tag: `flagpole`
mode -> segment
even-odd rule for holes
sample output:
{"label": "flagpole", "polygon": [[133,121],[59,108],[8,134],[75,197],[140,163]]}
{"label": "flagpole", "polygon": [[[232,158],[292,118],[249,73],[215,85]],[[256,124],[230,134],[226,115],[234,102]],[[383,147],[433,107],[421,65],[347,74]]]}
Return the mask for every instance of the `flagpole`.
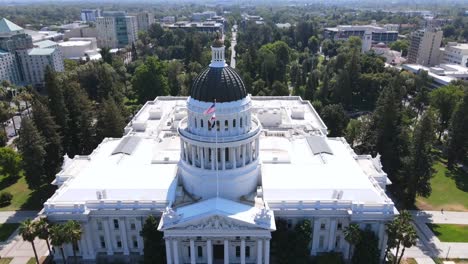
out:
{"label": "flagpole", "polygon": [[218,128],[217,124],[217,120],[215,120],[215,127],[216,125],[215,132],[215,142],[216,156],[215,154],[216,160],[216,185],[217,183],[216,190],[216,197],[219,197],[219,179],[218,162],[218,151],[217,136],[217,132]]}

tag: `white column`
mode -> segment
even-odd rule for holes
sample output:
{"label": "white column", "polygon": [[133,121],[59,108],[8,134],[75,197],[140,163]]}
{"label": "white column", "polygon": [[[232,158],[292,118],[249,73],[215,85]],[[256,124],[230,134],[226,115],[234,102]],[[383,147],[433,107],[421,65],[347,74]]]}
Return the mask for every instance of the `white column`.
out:
{"label": "white column", "polygon": [[202,147],[198,147],[198,153],[200,161],[200,168],[203,169],[204,169],[204,154],[203,156],[204,148]]}
{"label": "white column", "polygon": [[85,237],[81,237],[83,238],[79,241],[79,252],[80,252],[83,259],[88,258],[89,255],[88,250],[86,243]]}
{"label": "white column", "polygon": [[263,260],[262,262],[263,251],[262,244],[262,240],[260,239],[258,239],[257,244],[257,264],[262,264]]}
{"label": "white column", "polygon": [[121,236],[122,243],[123,249],[124,256],[125,255],[129,255],[129,251],[127,235],[127,228],[125,219],[120,219],[119,217],[119,225]]}
{"label": "white column", "polygon": [[185,160],[184,157],[184,143],[182,139],[180,139],[180,159]]}
{"label": "white column", "polygon": [[317,218],[315,218],[314,221],[313,235],[312,240],[311,255],[315,255],[317,252],[318,245],[319,241],[319,236],[320,220]]}
{"label": "white column", "polygon": [[241,264],[245,264],[246,262],[245,247],[245,239],[242,239],[241,242]]}
{"label": "white column", "polygon": [[172,259],[171,244],[169,239],[167,237],[165,240],[166,252],[167,264],[172,264]]}
{"label": "white column", "polygon": [[88,250],[90,257],[93,258],[95,257],[94,246],[93,239],[92,237],[90,225],[91,225],[91,221],[88,222],[88,223],[84,225],[85,237],[87,242]]}
{"label": "white column", "polygon": [[215,170],[215,161],[216,163],[215,158],[215,149],[213,148],[211,148],[211,170]]}
{"label": "white column", "polygon": [[334,249],[335,243],[335,239],[336,223],[336,219],[332,219],[330,223],[329,237],[328,244],[328,251],[333,251]]}
{"label": "white column", "polygon": [[179,264],[179,255],[178,242],[175,238],[172,242],[173,243],[173,247],[172,250],[173,248],[174,260],[174,264]]}
{"label": "white column", "polygon": [[246,162],[246,149],[245,145],[241,145],[242,157],[242,166],[245,166]]}
{"label": "white column", "polygon": [[269,264],[270,258],[270,239],[266,239],[265,242],[265,253],[264,262],[265,264]]}
{"label": "white column", "polygon": [[208,264],[213,264],[213,259],[212,244],[211,240],[207,240],[207,250]]}
{"label": "white column", "polygon": [[196,264],[196,259],[195,244],[193,239],[190,239],[190,254],[191,264]]}
{"label": "white column", "polygon": [[380,225],[379,236],[379,240],[381,241],[380,246],[380,259],[383,260],[385,254],[387,243],[388,237],[385,231],[385,224],[383,221]]}
{"label": "white column", "polygon": [[192,161],[192,165],[195,166],[196,166],[196,159],[195,150],[195,146],[193,145],[191,145],[191,149]]}
{"label": "white column", "polygon": [[184,150],[185,156],[185,160],[188,164],[189,160],[188,149],[189,144],[188,143],[184,143]]}
{"label": "white column", "polygon": [[224,264],[229,264],[229,242],[228,240],[224,240]]}
{"label": "white column", "polygon": [[138,234],[137,233],[137,238],[138,248],[141,256],[142,254],[143,256],[143,252],[144,244],[142,236],[141,237],[140,233],[142,230],[141,220],[138,216],[138,218],[136,218],[136,226]]}
{"label": "white column", "polygon": [[233,169],[236,169],[237,167],[237,148],[235,147],[232,148],[233,153],[232,157]]}
{"label": "white column", "polygon": [[222,170],[225,170],[226,169],[225,162],[225,158],[226,160],[225,154],[226,148],[222,148],[220,149],[221,153],[221,158]]}
{"label": "white column", "polygon": [[112,255],[113,253],[113,246],[111,238],[110,229],[111,231],[110,226],[111,222],[110,219],[107,219],[102,222],[104,222],[103,224],[105,235],[105,240],[107,251],[107,255]]}
{"label": "white column", "polygon": [[250,142],[246,144],[247,148],[248,155],[249,159],[249,165],[252,161],[252,147],[251,142]]}
{"label": "white column", "polygon": [[256,152],[255,156],[255,159],[258,159],[259,153],[259,138],[256,138],[255,141],[255,154]]}

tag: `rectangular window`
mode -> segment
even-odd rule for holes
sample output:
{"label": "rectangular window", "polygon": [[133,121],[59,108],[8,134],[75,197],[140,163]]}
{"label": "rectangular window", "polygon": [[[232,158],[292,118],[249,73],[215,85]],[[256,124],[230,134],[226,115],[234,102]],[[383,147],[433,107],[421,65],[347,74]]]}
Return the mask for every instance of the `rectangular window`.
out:
{"label": "rectangular window", "polygon": [[250,256],[250,247],[248,246],[246,246],[245,250],[245,254],[248,259]]}
{"label": "rectangular window", "polygon": [[197,254],[199,258],[203,257],[203,250],[202,246],[198,246],[197,250],[198,252],[197,253],[199,254]]}
{"label": "rectangular window", "polygon": [[132,230],[136,230],[136,225],[134,221],[133,220],[130,224],[130,229]]}
{"label": "rectangular window", "polygon": [[287,228],[290,229],[292,228],[292,219],[287,219]]}
{"label": "rectangular window", "polygon": [[118,219],[113,219],[114,228],[117,229],[119,229],[119,223]]}
{"label": "rectangular window", "polygon": [[228,120],[225,120],[225,131],[228,131]]}
{"label": "rectangular window", "polygon": [[133,235],[132,240],[133,248],[138,248],[138,241],[135,235],[134,237]]}
{"label": "rectangular window", "polygon": [[325,230],[326,228],[326,224],[325,223],[321,223],[320,226],[320,230]]}
{"label": "rectangular window", "polygon": [[121,237],[120,236],[116,236],[117,248],[122,248],[122,244]]}
{"label": "rectangular window", "polygon": [[97,229],[99,230],[103,230],[103,226],[101,221],[97,221]]}
{"label": "rectangular window", "polygon": [[188,253],[188,257],[191,257],[191,253],[190,246],[187,247]]}
{"label": "rectangular window", "polygon": [[103,236],[101,236],[99,237],[100,241],[100,244],[101,248],[106,248],[105,240]]}
{"label": "rectangular window", "polygon": [[341,241],[341,237],[340,236],[336,236],[335,245],[335,249],[339,249],[340,247]]}
{"label": "rectangular window", "polygon": [[236,246],[235,250],[236,248],[236,257],[240,257],[241,253],[240,246]]}
{"label": "rectangular window", "polygon": [[342,230],[342,223],[340,222],[338,222],[337,227],[338,230]]}

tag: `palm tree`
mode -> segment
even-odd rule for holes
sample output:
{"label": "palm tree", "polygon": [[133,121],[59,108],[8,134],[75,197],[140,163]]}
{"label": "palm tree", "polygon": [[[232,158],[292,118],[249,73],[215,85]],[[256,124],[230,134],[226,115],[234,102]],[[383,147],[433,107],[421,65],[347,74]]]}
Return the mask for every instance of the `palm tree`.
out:
{"label": "palm tree", "polygon": [[48,250],[50,255],[53,255],[50,248],[49,238],[50,236],[49,229],[49,225],[45,218],[41,218],[41,219],[35,222],[35,227],[37,234],[37,236],[41,239],[45,240],[47,244]]}
{"label": "palm tree", "polygon": [[403,247],[401,254],[398,260],[398,264],[400,264],[406,248],[412,247],[412,246],[416,245],[417,239],[418,237],[412,225],[410,225],[410,228],[408,228],[407,232],[404,237],[402,241]]}
{"label": "palm tree", "polygon": [[50,238],[52,246],[60,248],[61,254],[63,261],[63,263],[66,263],[66,260],[63,248],[63,244],[66,243],[66,231],[63,225],[56,224],[51,226],[49,231],[50,233]]}
{"label": "palm tree", "polygon": [[31,243],[34,253],[36,259],[36,263],[39,264],[39,261],[37,253],[34,242],[34,240],[36,237],[36,233],[34,221],[33,223],[31,219],[28,219],[21,223],[21,224],[19,228],[19,233],[22,237],[24,241],[28,241]]}
{"label": "palm tree", "polygon": [[74,262],[77,263],[76,249],[78,248],[78,241],[81,240],[82,232],[81,226],[80,223],[74,220],[69,220],[65,225],[64,229],[65,228],[67,235],[67,242],[71,242],[72,244],[73,254],[74,258]]}
{"label": "palm tree", "polygon": [[351,253],[354,246],[355,245],[360,242],[361,236],[361,231],[358,224],[353,224],[353,223],[346,227],[344,231],[344,236],[345,240],[349,243],[348,260],[351,259]]}

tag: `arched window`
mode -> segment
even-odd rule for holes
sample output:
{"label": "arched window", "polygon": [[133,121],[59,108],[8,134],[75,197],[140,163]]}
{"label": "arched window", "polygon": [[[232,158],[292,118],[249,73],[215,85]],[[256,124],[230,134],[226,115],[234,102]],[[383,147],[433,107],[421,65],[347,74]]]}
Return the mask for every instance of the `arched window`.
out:
{"label": "arched window", "polygon": [[243,126],[243,119],[241,116],[240,120],[239,124],[240,122],[240,128],[244,127]]}
{"label": "arched window", "polygon": [[210,132],[212,127],[212,126],[210,121],[207,121],[208,129]]}
{"label": "arched window", "polygon": [[233,126],[235,129],[236,125],[236,119],[233,119]]}
{"label": "arched window", "polygon": [[220,131],[220,121],[218,120],[216,121],[217,131]]}
{"label": "arched window", "polygon": [[225,131],[228,131],[228,120],[225,120]]}
{"label": "arched window", "polygon": [[204,126],[204,122],[202,118],[200,121],[201,122],[200,125],[202,129]]}
{"label": "arched window", "polygon": [[197,254],[199,258],[203,257],[203,251],[202,246],[198,246],[197,250],[198,252],[197,253],[199,254]]}

